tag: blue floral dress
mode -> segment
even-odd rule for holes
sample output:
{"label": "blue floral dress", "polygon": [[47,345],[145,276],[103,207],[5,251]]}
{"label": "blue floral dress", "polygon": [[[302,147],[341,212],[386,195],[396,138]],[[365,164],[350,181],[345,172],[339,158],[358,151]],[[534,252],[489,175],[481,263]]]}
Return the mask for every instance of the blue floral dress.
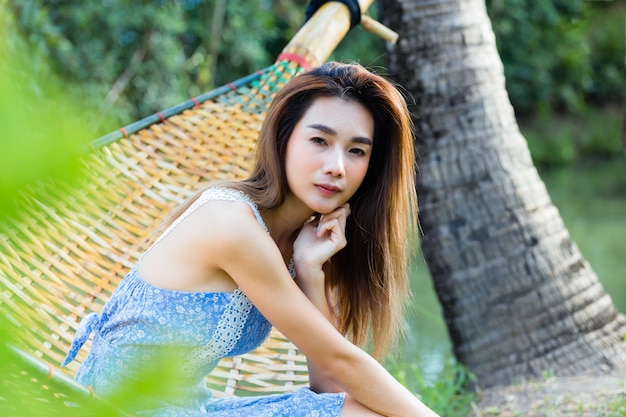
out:
{"label": "blue floral dress", "polygon": [[[95,333],[91,349],[76,376],[76,381],[93,388],[96,393],[106,396],[116,393],[124,381],[140,378],[146,369],[151,369],[161,354],[175,355],[183,379],[176,384],[174,394],[137,400],[130,411],[139,416],[172,417],[176,416],[239,417],[338,417],[344,402],[344,394],[317,394],[306,388],[284,394],[239,398],[214,398],[204,380],[222,358],[246,353],[258,347],[268,336],[272,326],[239,289],[232,292],[183,292],[154,287],[141,279],[137,264],[125,277],[104,306],[101,314],[91,313],[83,318],[63,365],[70,363],[91,334]],[[244,193],[229,188],[217,187],[206,190],[165,232],[159,239],[164,237],[193,211],[210,200],[243,201],[251,206],[260,224],[267,230],[255,203]]]}

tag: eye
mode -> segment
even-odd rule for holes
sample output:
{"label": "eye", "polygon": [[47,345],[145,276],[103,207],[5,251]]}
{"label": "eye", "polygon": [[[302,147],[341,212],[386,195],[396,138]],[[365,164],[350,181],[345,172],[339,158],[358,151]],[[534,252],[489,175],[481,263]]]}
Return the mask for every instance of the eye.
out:
{"label": "eye", "polygon": [[349,152],[355,155],[360,156],[365,156],[366,154],[365,150],[364,150],[360,148],[353,148],[349,150]]}
{"label": "eye", "polygon": [[314,137],[310,139],[312,140],[311,141],[317,144],[324,145],[326,144],[326,141],[322,138],[318,137]]}

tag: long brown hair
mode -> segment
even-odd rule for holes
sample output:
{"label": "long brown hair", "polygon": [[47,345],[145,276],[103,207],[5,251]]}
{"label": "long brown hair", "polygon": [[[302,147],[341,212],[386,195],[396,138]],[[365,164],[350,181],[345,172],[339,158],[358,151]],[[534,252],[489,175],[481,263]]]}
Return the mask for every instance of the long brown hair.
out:
{"label": "long brown hair", "polygon": [[259,135],[256,166],[246,180],[225,184],[248,194],[263,210],[270,210],[282,205],[288,189],[285,171],[285,159],[287,143],[295,126],[315,99],[330,96],[358,102],[370,111],[374,122],[373,148],[368,170],[362,184],[350,201],[351,212],[346,225],[347,246],[333,257],[327,269],[327,286],[336,296],[340,332],[348,335],[355,344],[362,346],[371,340],[375,357],[382,357],[395,338],[400,328],[404,304],[409,293],[408,278],[408,267],[417,227],[417,200],[415,188],[415,167],[412,122],[403,96],[393,84],[359,65],[329,62],[293,78],[277,93],[266,115]]}

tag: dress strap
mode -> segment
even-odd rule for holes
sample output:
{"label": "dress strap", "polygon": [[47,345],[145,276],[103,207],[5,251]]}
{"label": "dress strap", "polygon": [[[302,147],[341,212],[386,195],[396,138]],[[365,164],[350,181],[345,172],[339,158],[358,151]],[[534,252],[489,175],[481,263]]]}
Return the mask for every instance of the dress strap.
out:
{"label": "dress strap", "polygon": [[191,205],[191,206],[182,213],[157,239],[152,246],[156,245],[158,243],[165,237],[179,224],[188,216],[207,202],[212,201],[238,201],[247,203],[252,209],[257,220],[267,233],[270,233],[261,216],[258,206],[248,195],[241,191],[232,188],[222,187],[211,187],[202,192],[202,193]]}

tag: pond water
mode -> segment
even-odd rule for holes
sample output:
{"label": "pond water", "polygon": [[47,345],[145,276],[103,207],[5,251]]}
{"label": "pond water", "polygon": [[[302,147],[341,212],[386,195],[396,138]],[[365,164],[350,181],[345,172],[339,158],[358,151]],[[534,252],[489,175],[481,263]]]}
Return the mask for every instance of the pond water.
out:
{"label": "pond water", "polygon": [[[626,204],[626,160],[619,160],[540,172],[550,195],[573,239],[596,273],[606,292],[610,294],[617,309],[622,313],[626,313]],[[453,362],[450,342],[437,298],[427,269],[422,259],[416,259],[411,276],[413,292],[413,300],[406,322],[406,339],[399,348],[398,362],[418,369],[427,383],[434,381],[441,373],[447,363]]]}

